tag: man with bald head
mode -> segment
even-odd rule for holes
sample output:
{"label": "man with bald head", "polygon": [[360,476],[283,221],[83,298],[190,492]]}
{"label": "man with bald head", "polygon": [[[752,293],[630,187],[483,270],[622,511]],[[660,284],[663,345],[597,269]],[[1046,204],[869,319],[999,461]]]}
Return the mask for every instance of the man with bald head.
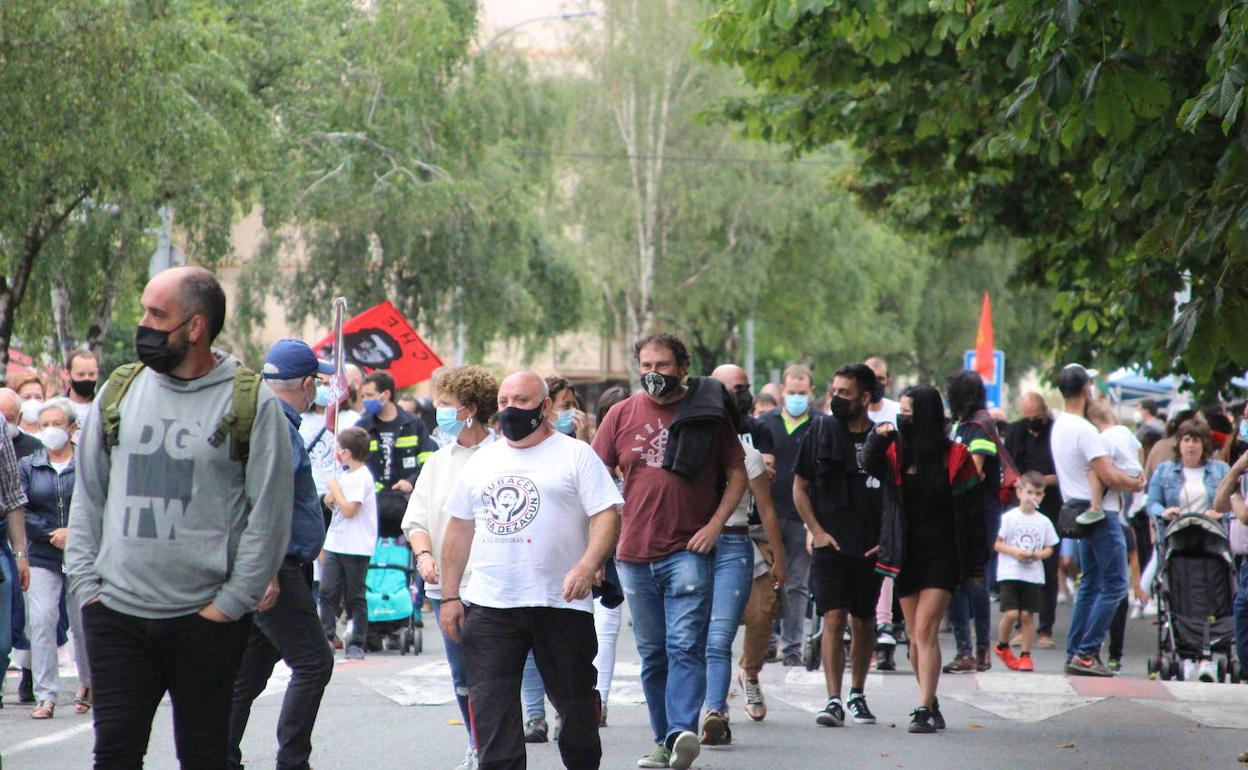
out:
{"label": "man with bald head", "polygon": [[213,273],[196,266],[164,270],[149,281],[140,299],[143,315],[135,335],[135,352],[142,365],[117,405],[118,426],[106,429],[102,409],[113,382],[105,385],[80,433],[75,492],[71,504],[65,564],[71,599],[81,604],[93,679],[96,768],[142,767],[154,712],[167,691],[172,699],[176,752],[183,767],[225,767],[234,678],[251,630],[250,613],[260,603],[285,554],[292,521],[293,470],[290,437],[281,405],[266,385],[256,383],[255,412],[246,454],[235,450],[226,418],[235,416],[236,358],[211,347],[226,322],[226,298]]}
{"label": "man with bald head", "polygon": [[[497,419],[503,438],[478,450],[467,462],[444,507],[451,517],[443,540],[440,623],[450,639],[462,642],[480,767],[501,770],[527,766],[519,690],[526,657],[532,652],[547,692],[564,723],[558,741],[563,765],[576,770],[597,768],[602,758],[594,660],[597,650],[591,591],[619,537],[622,499],[609,471],[588,444],[554,430],[552,402],[544,379],[528,371],[512,374],[499,386]],[[469,563],[473,577],[461,594],[461,580]]]}
{"label": "man with bald head", "polygon": [[[1038,392],[1030,391],[1019,396],[1018,405],[1022,418],[1011,425],[1005,433],[1005,445],[1020,474],[1032,471],[1042,473],[1045,481],[1045,494],[1038,508],[1056,525],[1061,503],[1056,473],[1050,446],[1050,439],[1053,419],[1042,396]],[[1054,644],[1052,634],[1055,617],[1059,584],[1058,569],[1060,555],[1055,548],[1054,553],[1044,561],[1045,578],[1044,599],[1037,629],[1037,647],[1052,648]]]}
{"label": "man with bald head", "polygon": [[0,388],[0,413],[4,418],[8,435],[12,441],[16,459],[20,461],[23,457],[33,454],[41,448],[41,443],[33,436],[22,431],[19,427],[21,400],[18,394],[10,388]]}

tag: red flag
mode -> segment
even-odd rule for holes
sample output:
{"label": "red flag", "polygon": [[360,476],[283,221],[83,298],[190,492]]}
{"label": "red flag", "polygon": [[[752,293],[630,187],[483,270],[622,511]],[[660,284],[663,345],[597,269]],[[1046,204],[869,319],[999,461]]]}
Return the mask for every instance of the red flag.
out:
{"label": "red flag", "polygon": [[[345,322],[342,328],[342,351],[346,362],[358,365],[366,372],[385,371],[394,378],[396,388],[402,388],[428,380],[436,370],[442,366],[442,362],[410,325],[400,311],[386,301]],[[325,354],[333,348],[332,333],[314,347]]]}
{"label": "red flag", "polygon": [[985,383],[995,382],[995,367],[993,329],[991,307],[989,294],[985,291],[981,312],[976,341],[975,368]]}

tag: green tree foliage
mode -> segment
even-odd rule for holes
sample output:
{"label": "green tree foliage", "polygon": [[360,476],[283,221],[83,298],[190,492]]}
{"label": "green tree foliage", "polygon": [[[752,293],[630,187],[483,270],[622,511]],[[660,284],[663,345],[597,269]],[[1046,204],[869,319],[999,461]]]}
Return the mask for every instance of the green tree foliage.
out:
{"label": "green tree foliage", "polygon": [[[493,339],[548,337],[575,325],[582,304],[578,274],[561,252],[542,213],[551,178],[548,152],[542,152],[559,120],[551,94],[513,57],[475,54],[469,49],[476,30],[476,2],[403,0],[352,11],[335,39],[321,42],[332,48],[334,60],[281,115],[288,141],[280,157],[283,179],[274,179],[265,197],[265,218],[272,235],[261,259],[252,264],[243,283],[253,296],[276,288],[293,319],[327,315],[332,297],[345,294],[357,310],[388,298],[422,327],[443,334],[458,322],[465,325],[474,353]],[[281,248],[301,248],[307,256],[290,287],[274,287],[269,276]]]}
{"label": "green tree foliage", "polygon": [[[915,229],[939,235],[942,249],[957,255],[988,239],[1014,238],[1024,250],[1020,279],[1053,288],[1054,343],[1063,358],[1099,358],[1106,364],[1151,363],[1158,370],[1190,371],[1198,380],[1218,385],[1248,365],[1248,241],[1248,129],[1242,117],[1248,70],[1248,6],[1240,2],[1184,0],[1156,3],[1067,0],[1061,2],[934,0],[723,0],[706,25],[708,55],[738,67],[761,94],[737,100],[727,108],[753,134],[806,151],[848,138],[862,154],[861,172],[853,182],[862,199]],[[1175,294],[1187,281],[1193,293],[1175,318]]]}
{"label": "green tree foliage", "polygon": [[826,369],[872,352],[889,355],[911,350],[919,299],[917,289],[928,263],[921,249],[864,215],[841,186],[828,184],[828,174],[851,166],[847,154],[832,149],[804,162],[792,162],[775,148],[738,138],[730,126],[706,120],[705,113],[719,100],[739,92],[726,71],[715,69],[694,55],[700,4],[659,0],[614,0],[606,4],[605,35],[590,38],[583,53],[594,77],[588,83],[575,78],[567,86],[578,108],[571,124],[564,213],[583,258],[591,289],[602,300],[604,333],[634,338],[659,327],[686,337],[701,370],[744,357],[743,327],[748,318],[756,321],[756,363],[763,369],[801,359]]}
{"label": "green tree foliage", "polygon": [[331,0],[274,0],[270,2],[167,0],[163,2],[78,0],[50,3],[19,0],[0,5],[0,198],[0,361],[7,360],[8,342],[16,329],[31,348],[49,348],[56,337],[62,350],[84,342],[98,347],[118,306],[133,308],[133,303],[117,301],[117,294],[134,292],[143,280],[161,205],[177,211],[177,225],[197,261],[211,263],[229,253],[230,224],[257,192],[259,176],[274,165],[271,155],[280,132],[272,106],[297,88],[288,81],[315,49],[309,43],[333,17]]}

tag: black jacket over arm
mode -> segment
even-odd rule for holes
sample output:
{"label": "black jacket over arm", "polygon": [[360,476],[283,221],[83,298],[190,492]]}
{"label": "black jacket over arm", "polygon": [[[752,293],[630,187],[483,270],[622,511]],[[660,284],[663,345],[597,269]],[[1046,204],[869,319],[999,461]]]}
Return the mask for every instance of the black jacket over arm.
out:
{"label": "black jacket over arm", "polygon": [[669,431],[662,467],[686,479],[692,479],[704,466],[713,441],[725,422],[734,429],[739,421],[734,400],[720,381],[707,377],[691,377],[687,384],[688,392],[679,407]]}

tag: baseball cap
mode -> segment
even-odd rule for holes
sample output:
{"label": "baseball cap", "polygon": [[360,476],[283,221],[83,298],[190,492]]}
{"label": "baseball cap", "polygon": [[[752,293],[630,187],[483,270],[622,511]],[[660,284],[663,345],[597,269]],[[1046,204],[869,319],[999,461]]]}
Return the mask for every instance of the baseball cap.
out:
{"label": "baseball cap", "polygon": [[262,368],[262,376],[266,379],[293,379],[319,374],[331,375],[335,371],[332,363],[319,360],[309,345],[301,340],[291,339],[283,339],[274,344],[269,350]]}
{"label": "baseball cap", "polygon": [[1070,363],[1063,367],[1057,378],[1057,387],[1064,397],[1073,397],[1081,394],[1088,384],[1099,373],[1094,369],[1088,369],[1077,363]]}

